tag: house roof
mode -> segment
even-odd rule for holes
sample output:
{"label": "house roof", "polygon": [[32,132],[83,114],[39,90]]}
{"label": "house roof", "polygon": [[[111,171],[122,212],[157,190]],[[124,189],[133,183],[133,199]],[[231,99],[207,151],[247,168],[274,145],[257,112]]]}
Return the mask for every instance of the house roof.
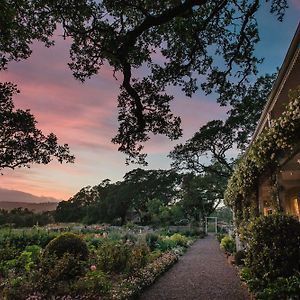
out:
{"label": "house roof", "polygon": [[254,143],[253,142],[268,124],[268,119],[278,118],[282,113],[288,101],[288,94],[289,90],[297,87],[300,83],[300,21],[299,23],[296,32],[291,43],[279,72],[276,80],[273,86],[267,102],[260,118],[258,124],[254,133],[250,144]]}

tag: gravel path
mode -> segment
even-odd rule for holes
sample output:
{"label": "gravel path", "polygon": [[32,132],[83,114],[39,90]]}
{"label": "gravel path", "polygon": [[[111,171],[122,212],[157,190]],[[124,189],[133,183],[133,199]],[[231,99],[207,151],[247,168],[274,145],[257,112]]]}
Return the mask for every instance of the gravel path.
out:
{"label": "gravel path", "polygon": [[224,300],[246,300],[250,299],[246,289],[242,287],[236,269],[228,263],[225,256],[219,248],[219,245],[215,237],[210,235],[204,239],[198,240],[177,263],[152,286],[150,287],[141,295],[140,300],[213,300],[217,299]]}

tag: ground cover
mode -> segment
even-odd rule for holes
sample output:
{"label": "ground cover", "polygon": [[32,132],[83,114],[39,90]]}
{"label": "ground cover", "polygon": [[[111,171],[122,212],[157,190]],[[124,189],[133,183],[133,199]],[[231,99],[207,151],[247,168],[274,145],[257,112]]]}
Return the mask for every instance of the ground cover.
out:
{"label": "ground cover", "polygon": [[0,229],[0,298],[9,300],[28,299],[44,299],[51,296],[61,298],[62,296],[72,299],[129,299],[140,293],[142,289],[154,282],[156,278],[174,264],[177,260],[201,233],[196,229],[187,229],[176,232],[168,230],[153,230],[148,227],[139,227],[131,225],[126,227],[100,226],[84,226],[71,224],[73,226],[65,226],[65,232],[61,233],[56,229],[63,227],[41,228],[36,228],[24,230],[12,229]]}

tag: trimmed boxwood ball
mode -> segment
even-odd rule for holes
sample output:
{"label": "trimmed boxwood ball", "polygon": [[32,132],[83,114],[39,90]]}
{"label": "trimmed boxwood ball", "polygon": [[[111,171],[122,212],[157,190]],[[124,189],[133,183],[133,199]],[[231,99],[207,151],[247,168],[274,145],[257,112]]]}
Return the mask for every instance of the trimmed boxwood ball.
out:
{"label": "trimmed boxwood ball", "polygon": [[54,255],[58,258],[62,258],[66,252],[81,260],[87,260],[88,258],[89,253],[88,248],[86,243],[79,235],[72,233],[63,233],[49,242],[44,251],[44,257],[52,256]]}
{"label": "trimmed boxwood ball", "polygon": [[264,217],[264,216],[258,218],[250,223],[244,235],[244,237],[248,247],[245,261],[245,265],[249,270],[252,278],[255,278],[261,282],[268,283],[280,277],[286,278],[300,272],[300,224],[294,217],[280,214],[277,214]]}

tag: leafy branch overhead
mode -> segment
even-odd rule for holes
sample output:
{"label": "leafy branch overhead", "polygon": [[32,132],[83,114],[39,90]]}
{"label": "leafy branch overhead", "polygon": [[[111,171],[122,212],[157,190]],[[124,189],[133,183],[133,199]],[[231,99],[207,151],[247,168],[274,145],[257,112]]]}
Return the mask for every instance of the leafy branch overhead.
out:
{"label": "leafy branch overhead", "polygon": [[60,162],[74,162],[74,156],[70,154],[68,145],[58,145],[56,136],[52,133],[46,136],[38,129],[36,127],[36,122],[29,110],[14,110],[12,98],[14,94],[18,93],[16,86],[10,83],[0,83],[0,170],[7,168],[14,169],[18,167],[29,167],[31,163],[48,164],[54,157]]}
{"label": "leafy branch overhead", "polygon": [[[70,53],[71,61],[69,65],[75,77],[82,81],[98,73],[105,62],[113,67],[114,72],[122,74],[121,92],[118,98],[119,116],[119,130],[113,141],[120,145],[119,150],[127,154],[129,160],[143,162],[145,157],[142,153],[143,143],[149,139],[149,133],[164,134],[171,139],[176,139],[181,135],[180,118],[173,115],[170,106],[173,96],[164,92],[169,85],[179,85],[187,96],[191,96],[200,86],[207,93],[218,92],[220,103],[224,105],[242,91],[248,76],[257,73],[256,65],[261,61],[254,54],[255,45],[259,40],[255,15],[262,3],[270,2],[270,11],[281,20],[287,5],[287,0],[264,1],[260,0],[210,0],[155,1],[145,0],[108,0],[98,1],[72,0],[68,1],[32,0],[24,0],[16,1],[6,0],[1,2],[0,56],[2,69],[9,60],[25,59],[31,54],[30,43],[34,40],[40,40],[48,46],[52,44],[51,37],[57,27],[63,28],[64,36],[73,38]],[[135,71],[142,67],[148,67],[147,76],[139,79]]]}
{"label": "leafy branch overhead", "polygon": [[227,112],[228,117],[225,121],[219,120],[213,120],[204,125],[189,139],[183,144],[178,144],[168,156],[173,160],[172,165],[175,169],[180,170],[191,171],[201,175],[207,171],[223,178],[230,176],[233,170],[233,166],[234,162],[229,159],[231,150],[234,149],[241,151],[245,150],[255,129],[275,79],[276,74],[269,75],[267,74],[258,78],[254,84],[248,86],[240,96],[232,98],[231,103],[231,109]]}
{"label": "leafy branch overhead", "polygon": [[[273,120],[269,128],[265,128],[259,136],[251,145],[248,150],[241,158],[234,170],[233,174],[229,180],[227,188],[225,192],[225,203],[234,209],[237,222],[241,221],[243,217],[250,217],[257,207],[256,197],[252,197],[256,192],[256,188],[259,177],[264,173],[270,171],[276,173],[284,155],[292,158],[299,149],[298,143],[300,135],[300,85],[294,91],[290,91],[289,96],[289,102],[281,116],[277,119]],[[249,208],[254,208],[252,212]]]}

